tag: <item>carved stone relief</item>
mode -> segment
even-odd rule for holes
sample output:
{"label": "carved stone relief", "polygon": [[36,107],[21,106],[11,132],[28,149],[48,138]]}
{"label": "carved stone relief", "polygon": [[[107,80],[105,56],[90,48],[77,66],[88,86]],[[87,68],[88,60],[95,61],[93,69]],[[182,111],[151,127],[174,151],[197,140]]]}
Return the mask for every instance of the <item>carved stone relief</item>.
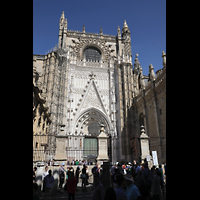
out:
{"label": "carved stone relief", "polygon": [[72,40],[74,46],[72,46],[73,51],[76,55],[76,56],[79,60],[82,59],[83,59],[83,52],[86,47],[91,46],[97,47],[101,52],[102,54],[102,60],[103,62],[107,62],[109,59],[110,55],[112,51],[109,45],[106,45],[106,41],[105,40],[90,38],[78,38],[79,41]]}
{"label": "carved stone relief", "polygon": [[88,125],[95,122],[100,126],[102,124],[104,124],[105,128],[105,130],[109,130],[110,128],[108,121],[102,113],[96,109],[91,109],[85,112],[86,113],[81,114],[75,124],[75,132],[78,136],[79,134],[86,135],[90,135],[89,131],[88,130]]}

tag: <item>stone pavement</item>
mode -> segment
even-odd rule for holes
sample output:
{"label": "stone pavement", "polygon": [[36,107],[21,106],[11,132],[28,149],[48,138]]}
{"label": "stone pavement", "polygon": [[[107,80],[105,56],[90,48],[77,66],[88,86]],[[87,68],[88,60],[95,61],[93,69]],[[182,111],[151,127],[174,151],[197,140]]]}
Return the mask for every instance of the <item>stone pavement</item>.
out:
{"label": "stone pavement", "polygon": [[[92,189],[92,184],[87,185],[86,191],[82,191],[81,184],[81,182],[78,184],[77,191],[75,194],[75,199],[78,200],[89,200],[91,199]],[[63,190],[62,189],[62,193],[58,193],[58,192],[53,194],[50,199],[53,200],[61,200],[63,199],[68,200],[68,192]],[[40,200],[45,199],[45,193],[41,193]]]}
{"label": "stone pavement", "polygon": [[[81,184],[81,183],[80,181],[77,188],[77,192],[75,194],[75,200],[91,200],[92,191],[93,189],[92,184],[87,185],[86,191],[82,191]],[[68,195],[67,191],[64,191],[63,189],[62,193],[58,193],[58,192],[54,194],[49,198],[52,200],[68,200]],[[160,200],[166,200],[166,188],[164,186],[164,191],[165,193],[163,194],[161,194],[161,196]],[[41,193],[40,200],[45,199],[45,193]]]}

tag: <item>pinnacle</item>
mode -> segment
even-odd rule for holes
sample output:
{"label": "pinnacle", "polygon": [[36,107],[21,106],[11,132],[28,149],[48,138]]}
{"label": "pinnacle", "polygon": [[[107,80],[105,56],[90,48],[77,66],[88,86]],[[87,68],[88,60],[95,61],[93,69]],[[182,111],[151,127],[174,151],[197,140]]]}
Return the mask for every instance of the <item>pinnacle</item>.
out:
{"label": "pinnacle", "polygon": [[61,19],[62,17],[64,19],[65,18],[64,11],[62,11]]}
{"label": "pinnacle", "polygon": [[128,27],[127,22],[126,24],[126,20],[124,20],[124,24],[123,28]]}

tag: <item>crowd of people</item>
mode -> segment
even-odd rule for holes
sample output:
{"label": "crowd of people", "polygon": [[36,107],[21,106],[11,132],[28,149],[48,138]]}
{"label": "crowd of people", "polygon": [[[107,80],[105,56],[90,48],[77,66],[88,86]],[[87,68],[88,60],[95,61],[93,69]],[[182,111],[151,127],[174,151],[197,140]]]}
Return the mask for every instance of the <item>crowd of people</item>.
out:
{"label": "crowd of people", "polygon": [[140,166],[134,159],[133,164],[129,162],[125,164],[117,163],[113,165],[110,169],[111,182],[111,186],[105,190],[103,189],[102,178],[103,173],[102,172],[102,168],[98,169],[98,166],[94,166],[93,175],[95,171],[96,173],[94,176],[94,190],[92,196],[92,200],[105,200],[109,199],[118,200],[150,200],[148,199],[155,200],[161,200],[161,193],[164,197],[165,190],[164,187],[166,183],[166,162],[163,169],[161,165],[157,169],[155,165],[150,169],[149,169],[147,161]]}
{"label": "crowd of people", "polygon": [[[158,169],[154,166],[150,169],[149,169],[147,161],[140,165],[134,160],[133,163],[127,162],[126,164],[118,163],[118,162],[111,166],[109,171],[111,183],[110,187],[106,188],[103,184],[103,165],[99,166],[97,164],[92,168],[91,172],[93,176],[92,191],[92,200],[105,200],[109,199],[116,200],[147,200],[151,199],[160,200],[161,194],[164,194],[165,192],[164,188],[166,183],[166,162],[163,169],[160,164]],[[77,191],[77,185],[80,179],[82,180],[82,191],[87,191],[86,185],[88,185],[89,173],[87,165],[84,163],[81,170],[78,164],[74,169],[73,166],[69,166],[65,169],[64,167],[66,163],[63,161],[58,171],[59,177],[58,192],[63,194],[63,190],[67,191],[69,200],[75,200],[75,194]],[[44,172],[42,176],[43,186],[43,192],[45,192],[45,199],[48,199],[50,195],[52,186],[55,180],[54,180],[51,169],[49,171],[47,165]],[[37,185],[34,180],[35,180],[35,171],[38,169],[35,167],[33,171],[33,191],[37,191]],[[33,192],[33,199],[38,199],[37,192]]]}
{"label": "crowd of people", "polygon": [[[125,165],[120,165],[119,163],[111,167],[111,177],[113,188],[119,188],[114,190],[119,190],[123,189],[123,191],[126,191],[126,195],[128,200],[131,199],[160,199],[161,192],[163,195],[165,191],[164,189],[164,185],[166,184],[166,179],[164,179],[164,177],[166,178],[166,163],[165,166],[165,171],[160,164],[158,169],[154,166],[150,169],[149,169],[147,161],[140,166],[135,160],[132,165],[130,162]],[[117,200],[119,200],[120,198],[118,197],[117,196]],[[121,199],[126,199],[125,197]]]}

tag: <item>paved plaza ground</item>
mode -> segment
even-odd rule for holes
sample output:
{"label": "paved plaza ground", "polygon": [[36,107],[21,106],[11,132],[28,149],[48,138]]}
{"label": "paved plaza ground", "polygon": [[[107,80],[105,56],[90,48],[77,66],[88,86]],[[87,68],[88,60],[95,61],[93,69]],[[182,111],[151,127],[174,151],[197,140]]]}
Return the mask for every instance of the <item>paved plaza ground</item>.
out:
{"label": "paved plaza ground", "polygon": [[[92,186],[90,185],[88,186],[86,191],[82,191],[81,187],[79,185],[77,188],[77,192],[75,194],[75,200],[91,200],[92,190]],[[54,200],[61,200],[63,199],[68,200],[68,195],[67,191],[63,191],[63,193],[62,194],[58,193],[54,195],[51,196],[51,199]],[[165,195],[164,196],[162,193],[161,198],[160,200],[166,200],[166,189],[165,191]],[[42,193],[40,198],[41,200],[44,199],[45,195],[46,194]]]}
{"label": "paved plaza ground", "polygon": [[[92,185],[88,185],[86,189],[86,191],[82,191],[82,190],[81,186],[78,186],[82,184],[78,184],[77,191],[75,194],[75,199],[78,200],[89,200],[91,199],[92,189]],[[54,200],[59,200],[64,199],[68,200],[68,192],[63,190],[62,193],[58,193],[58,191],[56,194],[52,195],[51,199]],[[42,193],[41,195],[41,199],[45,199],[44,196],[45,198],[45,193]]]}

